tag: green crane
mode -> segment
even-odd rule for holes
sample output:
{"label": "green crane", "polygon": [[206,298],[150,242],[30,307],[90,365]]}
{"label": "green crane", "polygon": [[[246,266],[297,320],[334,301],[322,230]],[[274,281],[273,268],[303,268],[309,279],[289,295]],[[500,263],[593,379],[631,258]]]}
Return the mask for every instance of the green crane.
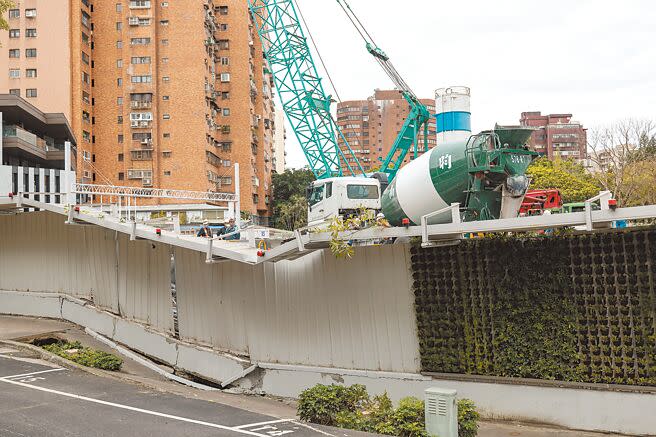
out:
{"label": "green crane", "polygon": [[[364,170],[339,129],[330,112],[332,97],[325,92],[306,38],[293,0],[247,0],[263,47],[264,55],[272,72],[276,88],[289,122],[312,170],[317,179],[321,179],[339,176],[355,176],[364,175]],[[338,135],[344,142],[347,151],[341,150],[337,142]]]}
{"label": "green crane", "polygon": [[[360,163],[330,113],[331,95],[326,95],[302,27],[294,0],[249,0],[249,7],[257,28],[284,110],[312,170],[318,179],[345,175],[356,176],[366,176]],[[380,172],[386,174],[390,183],[395,177],[410,149],[414,147],[414,158],[418,153],[419,134],[423,128],[424,137],[423,151],[427,151],[428,125],[431,115],[426,106],[421,102],[392,64],[388,55],[379,48],[345,0],[336,0],[364,40],[368,51],[378,62],[410,106],[410,112],[387,157],[383,160]],[[344,142],[346,151],[341,150],[337,141],[338,136]]]}

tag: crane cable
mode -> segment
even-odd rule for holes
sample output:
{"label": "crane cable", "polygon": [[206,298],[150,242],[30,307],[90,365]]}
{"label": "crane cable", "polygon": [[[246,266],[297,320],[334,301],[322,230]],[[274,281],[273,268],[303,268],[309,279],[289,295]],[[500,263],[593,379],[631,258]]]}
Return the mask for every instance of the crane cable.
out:
{"label": "crane cable", "polygon": [[333,80],[328,70],[321,54],[310,30],[305,19],[301,9],[296,0],[292,0],[295,6],[299,13],[299,15],[307,32],[314,49],[318,56],[322,66],[325,71],[338,102],[341,102],[341,97],[340,97]]}
{"label": "crane cable", "polygon": [[[378,48],[378,45],[346,0],[336,0],[366,44]],[[377,56],[374,56],[376,60],[381,67],[387,74],[395,85],[400,90],[409,94],[414,98],[418,100],[418,98],[396,69],[389,59],[385,60],[382,59]]]}

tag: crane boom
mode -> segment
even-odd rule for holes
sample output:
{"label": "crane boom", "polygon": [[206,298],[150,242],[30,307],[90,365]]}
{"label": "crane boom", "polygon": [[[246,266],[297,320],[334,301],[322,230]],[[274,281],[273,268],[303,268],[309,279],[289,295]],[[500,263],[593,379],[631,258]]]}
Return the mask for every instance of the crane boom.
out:
{"label": "crane boom", "polygon": [[[294,0],[248,0],[249,8],[254,20],[263,48],[264,55],[271,70],[284,111],[308,162],[310,168],[318,179],[347,175],[351,176],[364,175],[363,169],[332,116],[330,110],[332,99],[330,95],[326,95],[296,9]],[[343,139],[347,150],[342,152],[337,141],[338,136]]]}
{"label": "crane boom", "polygon": [[390,182],[394,179],[410,149],[414,148],[414,159],[418,154],[418,135],[423,128],[424,140],[424,151],[428,151],[428,122],[431,117],[429,110],[418,98],[391,62],[389,57],[375,42],[346,0],[337,0],[337,2],[344,11],[366,44],[367,51],[373,56],[409,104],[410,112],[387,156],[383,161],[380,171],[387,174]]}

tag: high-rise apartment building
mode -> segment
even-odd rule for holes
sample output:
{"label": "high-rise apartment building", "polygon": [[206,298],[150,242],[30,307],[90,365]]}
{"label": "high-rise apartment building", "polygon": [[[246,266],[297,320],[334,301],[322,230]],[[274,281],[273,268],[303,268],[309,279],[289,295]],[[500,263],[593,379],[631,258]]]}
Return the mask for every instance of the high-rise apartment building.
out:
{"label": "high-rise apartment building", "polygon": [[234,163],[240,163],[241,209],[253,215],[258,222],[266,222],[269,212],[275,115],[272,99],[272,78],[266,67],[259,41],[245,0],[193,0],[183,1],[139,0],[23,0],[7,17],[11,30],[1,34],[8,70],[0,83],[0,90],[20,94],[45,112],[65,112],[69,119],[78,143],[78,182],[138,187],[157,187],[204,191],[234,192]]}
{"label": "high-rise apartment building", "polygon": [[[365,171],[373,171],[379,168],[383,159],[387,156],[409,114],[410,108],[407,102],[398,90],[375,90],[374,95],[365,100],[345,101],[337,104],[337,123],[342,131],[355,155]],[[436,146],[436,122],[434,118],[428,124],[428,148]],[[435,99],[421,99],[422,103],[426,105],[431,113],[435,113]],[[422,153],[423,141],[423,131],[420,135],[419,148]],[[410,161],[414,157],[411,151],[406,157],[404,164]],[[343,140],[339,138],[340,147],[344,150]],[[353,166],[354,159],[347,157]]]}
{"label": "high-rise apartment building", "polygon": [[582,161],[587,158],[587,130],[583,127],[581,123],[572,120],[572,114],[556,114],[542,115],[541,112],[522,112],[520,120],[521,125],[535,128],[530,140],[530,146],[536,151],[545,154],[550,160],[557,156]]}
{"label": "high-rise apartment building", "polygon": [[285,115],[283,110],[277,110],[275,116],[275,129],[273,155],[273,167],[276,173],[283,173],[285,170],[287,154],[285,148],[286,139],[285,120]]}

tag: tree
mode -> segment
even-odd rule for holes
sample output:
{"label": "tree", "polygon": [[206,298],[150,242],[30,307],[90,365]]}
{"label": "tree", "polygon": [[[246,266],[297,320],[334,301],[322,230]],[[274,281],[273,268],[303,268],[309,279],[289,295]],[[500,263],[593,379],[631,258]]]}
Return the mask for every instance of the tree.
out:
{"label": "tree", "polygon": [[283,229],[292,230],[300,228],[307,225],[308,215],[308,205],[305,197],[297,195],[293,195],[290,199],[279,204],[274,213],[276,226]]}
{"label": "tree", "polygon": [[288,170],[283,173],[273,175],[272,181],[273,187],[273,218],[274,226],[285,229],[291,230],[307,225],[307,212],[306,189],[315,179],[314,173],[307,169],[300,170]]}
{"label": "tree", "polygon": [[531,185],[531,189],[558,189],[565,203],[576,202],[581,202],[598,194],[600,190],[600,186],[593,176],[586,172],[585,168],[580,164],[572,160],[567,159],[563,160],[558,158],[552,161],[545,158],[541,158],[533,162],[528,168],[527,173],[532,178]]}
{"label": "tree", "polygon": [[0,0],[0,29],[4,30],[8,30],[9,26],[7,22],[4,18],[4,14],[11,8],[15,6],[12,0]]}
{"label": "tree", "polygon": [[649,171],[649,164],[656,160],[656,124],[650,120],[628,119],[616,122],[610,125],[594,129],[589,136],[589,156],[595,167],[593,175],[599,182],[603,188],[612,192],[617,200],[620,206],[630,206],[643,204],[645,200],[645,189],[653,185],[653,179]]}

